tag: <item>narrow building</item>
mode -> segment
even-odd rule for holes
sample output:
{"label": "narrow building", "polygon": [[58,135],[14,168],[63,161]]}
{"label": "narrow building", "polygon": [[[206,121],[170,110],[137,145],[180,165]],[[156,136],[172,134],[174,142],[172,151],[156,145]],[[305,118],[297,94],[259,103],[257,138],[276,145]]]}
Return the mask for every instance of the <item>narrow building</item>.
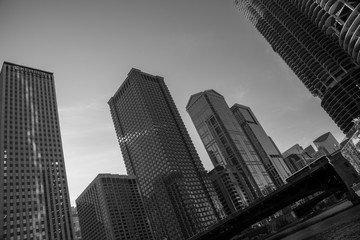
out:
{"label": "narrow building", "polygon": [[74,236],[74,240],[82,240],[81,234],[81,230],[79,220],[78,212],[76,207],[71,207],[71,211],[73,222]]}

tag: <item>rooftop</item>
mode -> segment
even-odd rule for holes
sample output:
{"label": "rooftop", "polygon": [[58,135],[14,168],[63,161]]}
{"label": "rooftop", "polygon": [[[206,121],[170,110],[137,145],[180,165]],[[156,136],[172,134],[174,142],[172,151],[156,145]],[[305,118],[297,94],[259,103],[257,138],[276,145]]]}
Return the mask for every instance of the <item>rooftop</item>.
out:
{"label": "rooftop", "polygon": [[42,72],[44,73],[53,75],[53,73],[51,72],[46,71],[42,70],[29,67],[13,63],[4,61],[3,66],[5,65],[9,65],[17,67],[29,69],[35,71]]}

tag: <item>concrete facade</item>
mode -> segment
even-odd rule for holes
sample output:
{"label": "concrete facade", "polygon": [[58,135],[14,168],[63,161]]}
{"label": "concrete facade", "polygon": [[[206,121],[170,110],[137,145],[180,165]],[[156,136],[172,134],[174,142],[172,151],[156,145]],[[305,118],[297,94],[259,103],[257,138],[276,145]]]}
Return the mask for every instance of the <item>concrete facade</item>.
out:
{"label": "concrete facade", "polygon": [[301,0],[234,0],[237,7],[264,37],[272,47],[295,73],[312,95],[320,99],[322,107],[345,134],[349,132],[354,124],[352,120],[360,115],[360,68],[357,61],[359,54],[358,34],[360,17],[358,9],[359,5],[358,1],[345,1],[341,0],[327,1]]}

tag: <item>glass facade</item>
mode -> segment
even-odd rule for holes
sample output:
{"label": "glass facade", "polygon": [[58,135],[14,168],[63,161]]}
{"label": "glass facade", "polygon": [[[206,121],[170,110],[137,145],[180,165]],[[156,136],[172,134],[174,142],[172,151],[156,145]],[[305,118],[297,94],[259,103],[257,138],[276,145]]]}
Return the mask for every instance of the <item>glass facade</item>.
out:
{"label": "glass facade", "polygon": [[[353,125],[352,120],[360,115],[360,69],[358,64],[342,47],[346,48],[349,53],[353,54],[352,48],[356,46],[358,52],[360,45],[355,43],[358,35],[348,28],[352,29],[359,24],[358,10],[351,11],[360,4],[350,1],[337,0],[331,1],[297,0],[234,0],[237,7],[265,38],[273,48],[294,72],[310,92],[321,99],[321,106],[329,115],[345,134],[350,131]],[[340,46],[336,37],[330,30],[330,25],[335,24],[331,29],[335,30],[339,21],[336,14],[342,14],[344,26],[339,27],[340,35]],[[353,21],[354,16],[357,20]],[[328,9],[331,13],[326,12]]]}
{"label": "glass facade", "polygon": [[190,99],[186,108],[191,118],[215,167],[219,165],[226,167],[228,165],[235,166],[238,170],[242,179],[242,185],[248,189],[246,198],[248,198],[252,201],[268,193],[273,190],[275,186],[264,166],[262,162],[245,133],[240,126],[228,106],[223,96],[213,90],[210,90],[193,95]]}
{"label": "glass facade", "polygon": [[132,68],[127,78],[115,94],[109,101],[110,110],[128,174],[137,176],[141,192],[150,221],[155,239],[186,239],[206,229],[221,217],[221,206],[214,189],[199,158],[197,153],[162,77],[151,75]]}
{"label": "glass facade", "polygon": [[231,108],[231,110],[239,124],[243,129],[249,139],[253,145],[256,151],[260,157],[262,159],[268,173],[276,186],[278,187],[284,184],[285,180],[292,174],[289,169],[286,165],[277,147],[266,133],[249,107],[238,104],[234,104]]}
{"label": "glass facade", "polygon": [[70,204],[61,138],[53,74],[51,73],[10,63],[4,61],[0,77],[0,162],[0,239],[25,239],[48,240],[73,239],[72,224],[70,210]]}

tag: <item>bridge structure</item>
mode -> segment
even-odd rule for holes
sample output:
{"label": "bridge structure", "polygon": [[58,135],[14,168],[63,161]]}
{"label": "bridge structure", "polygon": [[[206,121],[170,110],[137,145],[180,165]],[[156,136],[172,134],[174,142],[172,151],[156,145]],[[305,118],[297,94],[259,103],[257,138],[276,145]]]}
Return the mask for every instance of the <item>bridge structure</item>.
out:
{"label": "bridge structure", "polygon": [[[314,194],[319,193],[310,203],[313,206],[325,198],[334,194],[340,198],[343,194],[347,194],[349,200],[354,201],[358,201],[357,196],[351,188],[352,183],[360,180],[359,176],[353,175],[354,180],[349,178],[353,174],[352,170],[344,170],[348,165],[347,160],[338,152],[332,156],[325,156],[318,159],[302,169],[287,179],[287,183],[268,195],[254,202],[246,208],[231,215],[211,227],[205,231],[192,237],[187,240],[213,240],[218,239],[227,240],[239,234],[247,228],[297,201]],[[309,203],[305,207],[309,208]],[[329,163],[333,161],[337,163]]]}

